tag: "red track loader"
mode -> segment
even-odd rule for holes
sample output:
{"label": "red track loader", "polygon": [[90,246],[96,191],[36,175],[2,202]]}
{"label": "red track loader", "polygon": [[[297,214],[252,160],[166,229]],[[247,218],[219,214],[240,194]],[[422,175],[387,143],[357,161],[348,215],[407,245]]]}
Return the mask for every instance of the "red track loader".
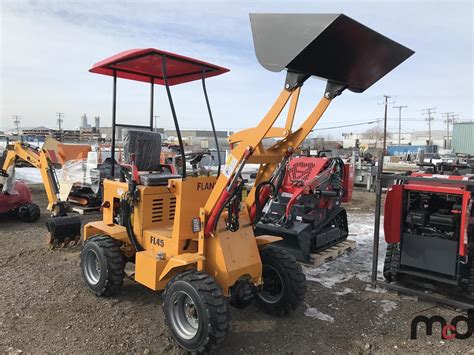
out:
{"label": "red track loader", "polygon": [[332,158],[308,156],[295,156],[289,160],[276,184],[264,182],[258,185],[256,191],[256,205],[254,222],[258,221],[255,228],[256,235],[274,235],[284,238],[280,241],[275,243],[276,246],[286,249],[298,260],[306,263],[310,263],[310,253],[314,253],[331,246],[347,238],[349,232],[346,211],[341,205],[342,202],[349,202],[352,196],[353,182],[353,169],[351,165],[343,162],[341,158]]}

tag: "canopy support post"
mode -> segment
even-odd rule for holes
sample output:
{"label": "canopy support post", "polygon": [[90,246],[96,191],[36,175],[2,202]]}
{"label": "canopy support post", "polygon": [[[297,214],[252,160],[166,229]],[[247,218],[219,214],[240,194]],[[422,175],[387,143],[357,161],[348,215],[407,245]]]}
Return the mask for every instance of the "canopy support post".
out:
{"label": "canopy support post", "polygon": [[169,86],[167,74],[166,59],[166,55],[162,55],[162,67],[163,77],[170,106],[174,122],[179,143],[182,157],[181,156],[182,174],[182,178],[185,179],[186,177],[186,161],[184,147],[177,117]]}
{"label": "canopy support post", "polygon": [[202,69],[202,85],[205,98],[209,115],[209,116],[214,137],[217,151],[218,162],[218,166],[217,177],[219,177],[221,168],[221,157],[218,139],[215,127],[212,113],[209,101],[206,87],[205,78],[206,67],[204,66]]}
{"label": "canopy support post", "polygon": [[154,112],[154,78],[151,78],[151,82],[150,97],[150,130],[153,131],[154,131],[154,127],[155,128],[153,124]]}
{"label": "canopy support post", "polygon": [[113,94],[112,115],[112,130],[111,159],[111,176],[114,177],[115,169],[115,144],[116,134],[115,130],[116,128],[116,99],[117,81],[117,77],[115,69],[113,72]]}

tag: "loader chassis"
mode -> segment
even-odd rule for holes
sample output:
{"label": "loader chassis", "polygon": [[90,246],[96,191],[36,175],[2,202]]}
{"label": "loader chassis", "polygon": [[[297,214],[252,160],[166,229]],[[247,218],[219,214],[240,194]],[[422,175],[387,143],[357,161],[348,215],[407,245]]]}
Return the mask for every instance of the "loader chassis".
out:
{"label": "loader chassis", "polygon": [[[214,238],[200,239],[197,231],[193,232],[191,220],[199,217],[199,206],[204,204],[211,190],[201,190],[201,186],[215,183],[216,177],[189,177],[185,180],[178,179],[169,181],[169,186],[138,186],[139,201],[135,208],[133,219],[134,231],[139,242],[145,250],[135,253],[129,245],[123,249],[125,255],[135,255],[136,281],[154,290],[162,290],[172,276],[181,271],[195,267],[196,263],[204,261],[204,257],[198,253],[199,245],[206,251],[206,260],[204,270],[220,284],[224,293],[228,297],[231,288],[241,276],[246,275],[256,285],[261,284],[261,266],[258,248],[248,216],[241,216],[242,226],[239,230],[239,238],[235,237],[232,232],[227,231],[223,220],[219,224]],[[120,200],[122,194],[128,191],[128,184],[104,179],[104,197],[105,205],[110,207],[103,209],[103,220],[86,224],[84,236],[85,240],[102,232],[127,245],[129,240],[126,228],[118,224],[119,212],[118,204],[113,202]],[[268,240],[261,237],[261,244]],[[156,256],[161,255],[161,260]],[[192,203],[189,201],[192,195]]]}

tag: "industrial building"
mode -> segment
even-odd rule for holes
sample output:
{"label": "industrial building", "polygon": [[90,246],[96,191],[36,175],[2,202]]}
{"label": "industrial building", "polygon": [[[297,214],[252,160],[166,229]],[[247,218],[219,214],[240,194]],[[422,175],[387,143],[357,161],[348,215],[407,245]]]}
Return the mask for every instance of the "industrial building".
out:
{"label": "industrial building", "polygon": [[[343,139],[342,143],[344,148],[355,148],[365,143],[369,148],[378,148],[382,147],[383,137],[383,132],[381,129],[380,132],[362,133],[342,133]],[[428,145],[430,138],[430,131],[414,131],[416,132],[405,133],[401,133],[400,137],[396,134],[387,134],[387,145],[398,145],[400,141],[400,145]],[[431,130],[431,144],[440,147],[444,147],[446,140],[446,131],[442,130]]]}
{"label": "industrial building", "polygon": [[456,123],[453,125],[452,144],[453,151],[456,153],[474,155],[474,122],[465,122],[461,123]]}

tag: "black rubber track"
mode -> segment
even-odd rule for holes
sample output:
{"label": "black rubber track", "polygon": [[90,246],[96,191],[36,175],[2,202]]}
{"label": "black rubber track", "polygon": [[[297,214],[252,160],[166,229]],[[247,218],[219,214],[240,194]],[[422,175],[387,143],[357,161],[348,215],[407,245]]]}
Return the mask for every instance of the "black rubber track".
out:
{"label": "black rubber track", "polygon": [[400,278],[399,270],[400,268],[400,251],[398,243],[388,243],[387,246],[386,254],[383,271],[383,275],[387,282],[398,281]]}
{"label": "black rubber track", "polygon": [[[166,300],[167,293],[170,291],[170,287],[177,281],[184,281],[196,290],[207,310],[206,315],[207,316],[206,323],[208,327],[206,335],[198,348],[194,349],[185,349],[192,353],[204,354],[215,350],[221,345],[229,331],[230,325],[230,317],[229,306],[227,300],[223,294],[221,289],[214,279],[204,272],[193,270],[187,270],[176,275],[169,281],[164,292],[163,299]],[[170,323],[167,316],[166,302],[163,301],[163,308],[166,323],[170,328]],[[175,338],[171,331],[172,336],[179,344],[179,340]]]}
{"label": "black rubber track", "polygon": [[469,261],[470,263],[468,280],[467,289],[467,291],[469,298],[474,298],[474,249],[473,245],[471,245],[469,254]]}
{"label": "black rubber track", "polygon": [[256,305],[266,313],[277,316],[285,316],[295,309],[304,302],[304,300],[306,289],[306,278],[302,270],[301,265],[297,263],[295,257],[283,249],[271,246],[266,246],[261,252],[261,257],[263,265],[268,264],[274,267],[279,265],[284,274],[280,275],[285,283],[286,291],[281,300],[275,303],[270,303],[266,302],[257,295],[255,301]]}
{"label": "black rubber track", "polygon": [[81,253],[81,272],[84,273],[83,264],[83,259],[82,255],[87,248],[89,243],[94,243],[100,248],[106,261],[106,274],[104,279],[100,280],[96,288],[88,287],[98,296],[110,296],[116,293],[121,287],[123,283],[125,263],[125,259],[117,241],[107,235],[98,235],[90,238],[85,242],[83,250]]}

